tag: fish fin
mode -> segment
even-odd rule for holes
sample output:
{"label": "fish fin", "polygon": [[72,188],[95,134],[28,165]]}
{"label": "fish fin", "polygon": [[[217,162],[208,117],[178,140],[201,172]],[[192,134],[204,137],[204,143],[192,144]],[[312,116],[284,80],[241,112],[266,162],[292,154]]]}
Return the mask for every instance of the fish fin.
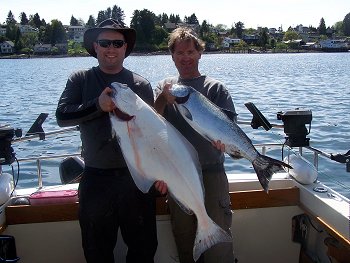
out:
{"label": "fish fin", "polygon": [[237,152],[233,152],[229,154],[230,157],[236,160],[238,159],[242,159],[243,157],[240,153],[239,151],[235,151]]}
{"label": "fish fin", "polygon": [[268,192],[268,186],[270,181],[273,174],[279,171],[283,170],[283,167],[287,167],[291,169],[293,168],[289,165],[283,162],[261,154],[252,162],[255,171],[258,177],[260,183],[265,191],[266,192]]}
{"label": "fish fin", "polygon": [[198,226],[195,240],[193,250],[193,255],[194,261],[197,261],[201,254],[211,247],[219,243],[224,242],[232,242],[232,237],[212,220],[209,218],[210,221],[208,225],[207,229],[199,229],[200,225],[199,223]]}
{"label": "fish fin", "polygon": [[170,193],[172,198],[178,205],[183,211],[189,215],[193,215],[194,214],[193,210],[189,209],[191,208],[187,206],[180,202],[175,196]]}
{"label": "fish fin", "polygon": [[135,183],[139,190],[143,192],[143,193],[147,193],[156,180],[154,179],[146,178],[144,174],[140,174],[139,170],[134,168],[131,164],[126,161],[128,168],[133,179]]}

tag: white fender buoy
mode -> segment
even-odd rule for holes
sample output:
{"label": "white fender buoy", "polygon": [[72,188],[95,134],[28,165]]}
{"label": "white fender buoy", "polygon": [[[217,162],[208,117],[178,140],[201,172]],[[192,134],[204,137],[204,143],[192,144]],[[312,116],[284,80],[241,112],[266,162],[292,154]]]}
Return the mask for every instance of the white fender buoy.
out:
{"label": "white fender buoy", "polygon": [[12,175],[8,173],[1,173],[0,176],[0,205],[4,204],[9,199],[12,192],[14,188],[13,179]]}
{"label": "white fender buoy", "polygon": [[315,166],[299,154],[292,154],[284,158],[284,162],[288,164],[293,167],[293,169],[289,169],[285,167],[283,167],[285,170],[287,172],[297,181],[302,184],[309,184],[314,183],[318,176],[317,168],[316,170]]}

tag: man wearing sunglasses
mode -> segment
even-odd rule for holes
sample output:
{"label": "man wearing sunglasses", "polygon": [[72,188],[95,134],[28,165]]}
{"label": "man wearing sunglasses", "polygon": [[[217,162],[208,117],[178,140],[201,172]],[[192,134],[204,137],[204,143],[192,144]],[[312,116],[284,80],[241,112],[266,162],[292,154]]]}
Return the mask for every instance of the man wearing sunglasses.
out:
{"label": "man wearing sunglasses", "polygon": [[[123,26],[117,20],[109,19],[99,24],[96,28],[88,29],[84,35],[84,45],[89,54],[98,59],[98,65],[90,69],[77,71],[70,76],[59,101],[56,113],[57,122],[61,126],[79,125],[83,149],[82,153],[85,163],[85,170],[79,185],[79,220],[81,228],[83,249],[85,257],[88,263],[114,262],[114,256],[113,252],[117,241],[117,234],[119,229],[128,248],[126,262],[152,262],[157,248],[157,240],[155,210],[155,197],[149,194],[144,194],[138,190],[133,181],[117,141],[116,136],[112,137],[109,113],[116,108],[109,95],[112,91],[109,87],[112,82],[119,82],[127,85],[147,103],[153,107],[154,102],[152,88],[149,82],[141,76],[123,67],[124,59],[129,56],[134,47],[136,36],[135,30]],[[163,194],[166,190],[166,185],[162,182],[157,182],[154,187]]]}

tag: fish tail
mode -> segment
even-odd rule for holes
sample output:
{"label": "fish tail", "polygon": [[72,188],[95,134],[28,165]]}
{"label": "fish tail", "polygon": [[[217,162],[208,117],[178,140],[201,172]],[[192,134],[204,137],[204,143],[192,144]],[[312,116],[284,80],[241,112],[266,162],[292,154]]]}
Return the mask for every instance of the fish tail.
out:
{"label": "fish tail", "polygon": [[200,229],[200,224],[198,224],[198,227],[193,249],[193,255],[194,261],[197,261],[201,254],[214,245],[223,242],[232,242],[232,238],[229,234],[216,224],[213,220],[209,218],[208,227],[207,229]]}
{"label": "fish tail", "polygon": [[269,157],[264,155],[259,155],[252,163],[255,171],[258,177],[260,183],[265,191],[266,192],[268,192],[268,186],[270,181],[273,174],[279,171],[283,170],[283,167],[287,167],[291,169],[293,168],[289,165],[283,162]]}

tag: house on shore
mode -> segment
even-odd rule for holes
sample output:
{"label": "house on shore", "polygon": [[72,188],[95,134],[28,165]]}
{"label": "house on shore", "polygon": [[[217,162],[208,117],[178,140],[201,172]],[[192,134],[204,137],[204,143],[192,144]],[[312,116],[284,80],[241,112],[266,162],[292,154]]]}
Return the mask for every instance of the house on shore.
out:
{"label": "house on shore", "polygon": [[2,55],[6,55],[13,54],[15,52],[14,43],[11,41],[5,41],[1,43],[0,44],[0,52]]}
{"label": "house on shore", "polygon": [[67,54],[68,50],[68,44],[66,43],[58,43],[54,45],[48,44],[43,44],[39,43],[41,44],[36,44],[33,51],[35,55],[50,55],[54,53],[63,54]]}

